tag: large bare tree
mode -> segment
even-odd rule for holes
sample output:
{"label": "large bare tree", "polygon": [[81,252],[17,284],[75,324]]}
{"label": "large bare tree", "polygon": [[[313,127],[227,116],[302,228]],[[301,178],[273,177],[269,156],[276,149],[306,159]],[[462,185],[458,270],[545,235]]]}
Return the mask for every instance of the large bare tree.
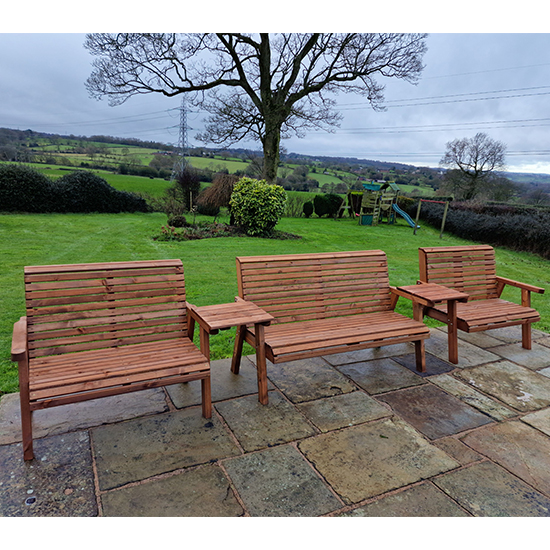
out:
{"label": "large bare tree", "polygon": [[470,200],[476,197],[484,188],[485,184],[492,180],[495,171],[505,169],[505,163],[506,145],[501,142],[494,140],[484,133],[478,133],[472,138],[456,139],[446,144],[446,151],[439,164],[450,169],[445,176],[445,182],[452,192],[456,193],[458,198]]}
{"label": "large bare tree", "polygon": [[341,118],[335,108],[335,96],[339,91],[361,93],[375,110],[382,108],[384,86],[374,77],[396,77],[416,84],[423,68],[422,58],[426,50],[425,34],[328,34],[322,33],[300,34],[221,34],[88,34],[84,46],[95,57],[92,72],[86,83],[92,97],[108,96],[112,105],[120,104],[135,94],[158,92],[167,96],[188,93],[190,104],[210,112],[205,131],[199,138],[210,143],[230,145],[251,137],[262,142],[264,157],[264,177],[269,181],[276,180],[280,140],[293,134],[303,137],[305,129],[319,128],[331,131]]}

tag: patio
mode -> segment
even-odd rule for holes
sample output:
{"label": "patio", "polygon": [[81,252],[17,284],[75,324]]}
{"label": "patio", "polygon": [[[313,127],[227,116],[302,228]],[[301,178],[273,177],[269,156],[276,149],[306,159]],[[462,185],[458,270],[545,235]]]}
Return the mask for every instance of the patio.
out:
{"label": "patio", "polygon": [[447,363],[447,336],[443,329],[431,329],[431,338],[426,341],[427,373],[415,373],[413,345],[403,344],[276,365],[268,364],[269,406],[258,404],[254,356],[244,357],[239,377],[229,371],[230,358],[212,362],[213,417],[207,421],[201,415],[199,382],[146,391],[35,412],[35,460],[25,464],[22,457],[18,394],[4,395],[0,402],[0,515],[8,517],[130,516],[297,517],[337,516],[370,517],[550,516],[550,335],[533,330],[533,349],[521,349],[521,329],[514,327],[475,334],[459,333],[459,365]]}

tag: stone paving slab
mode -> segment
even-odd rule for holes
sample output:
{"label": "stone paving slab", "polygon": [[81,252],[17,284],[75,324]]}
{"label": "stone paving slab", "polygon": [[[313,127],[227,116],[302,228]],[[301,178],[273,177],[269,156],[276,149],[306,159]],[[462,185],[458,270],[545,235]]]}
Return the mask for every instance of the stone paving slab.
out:
{"label": "stone paving slab", "polygon": [[453,396],[430,384],[419,387],[405,389],[378,397],[378,399],[388,404],[409,424],[413,426],[431,440],[459,433],[463,431],[481,426],[491,422],[491,418]]}
{"label": "stone paving slab", "polygon": [[416,370],[416,358],[414,353],[412,354],[398,356],[391,358],[396,362],[414,372],[418,376],[423,378],[450,372],[454,370],[455,366],[448,362],[444,361],[433,355],[428,353],[425,354],[426,364],[426,369],[423,373]]}
{"label": "stone paving slab", "polygon": [[219,466],[209,465],[163,478],[109,492],[101,495],[103,515],[107,517],[239,517],[244,515],[244,511],[235,496],[225,475]]}
{"label": "stone paving slab", "polygon": [[217,459],[240,454],[240,451],[215,415],[210,419],[202,418],[200,408],[192,408],[92,429],[92,437],[100,490],[111,489],[125,484],[182,468],[202,464]]}
{"label": "stone paving slab", "polygon": [[550,408],[525,415],[520,419],[524,422],[544,433],[550,437]]}
{"label": "stone paving slab", "polygon": [[[483,364],[494,361],[498,361],[500,357],[483,349],[471,344],[460,338],[458,339],[458,363],[455,367],[462,368]],[[444,361],[448,360],[448,334],[438,329],[430,329],[430,339],[425,340],[425,348],[426,352],[430,353]],[[463,334],[459,332],[460,337]]]}
{"label": "stone paving slab", "polygon": [[[38,438],[121,421],[151,414],[164,412],[168,410],[165,393],[161,388],[135,392],[40,410],[33,412],[33,437]],[[22,440],[19,392],[3,396],[0,402],[0,445]]]}
{"label": "stone paving slab", "polygon": [[430,381],[442,389],[458,398],[498,421],[505,420],[517,416],[517,413],[477,391],[467,384],[460,381],[449,375],[439,375],[431,378]]}
{"label": "stone paving slab", "polygon": [[458,463],[441,450],[427,442],[415,430],[399,419],[385,419],[371,423],[358,425],[304,440],[298,444],[298,448],[347,504],[353,504],[367,499],[458,467]]}
{"label": "stone paving slab", "polygon": [[482,462],[453,472],[447,473],[434,479],[434,483],[473,515],[483,517],[550,517],[550,499],[543,495],[502,468],[490,462]]}
{"label": "stone paving slab", "polygon": [[350,378],[358,385],[370,394],[373,395],[411,386],[423,384],[422,378],[396,362],[391,358],[383,358],[364,362],[354,363],[337,367],[339,371]]}
{"label": "stone paving slab", "polygon": [[299,360],[278,364],[274,364],[268,361],[267,369],[268,377],[286,396],[293,404],[346,393],[353,391],[354,387],[348,380],[321,358],[313,358],[306,360]]}
{"label": "stone paving slab", "polygon": [[[254,363],[247,357],[242,357],[239,375],[233,374],[230,369],[231,363],[231,358],[211,361],[211,387],[212,401],[215,402],[251,394],[257,394],[258,390],[257,379],[257,372]],[[168,385],[166,389],[175,407],[180,408],[202,404],[201,381],[193,381],[185,384]],[[273,385],[268,381],[268,389],[273,389]]]}
{"label": "stone paving slab", "polygon": [[324,356],[323,358],[329,363],[334,366],[338,366],[350,363],[361,362],[414,353],[414,345],[410,343],[403,343],[375,348],[371,348]]}
{"label": "stone paving slab", "polygon": [[[467,342],[481,348],[485,349],[495,347],[503,344],[503,339],[496,338],[493,334],[497,332],[494,330],[489,330],[485,331],[469,333],[463,331],[459,331],[459,346],[461,341]],[[446,334],[448,333],[448,326],[438,327],[438,329]],[[519,339],[521,342],[521,331],[519,334]],[[515,339],[511,341],[515,341]]]}
{"label": "stone paving slab", "polygon": [[547,347],[533,342],[531,350],[524,349],[520,344],[515,344],[501,345],[497,347],[489,349],[489,351],[502,357],[533,370],[548,367],[550,366],[550,351]]}
{"label": "stone paving slab", "polygon": [[216,404],[216,409],[222,416],[246,452],[255,451],[270,446],[286,443],[313,435],[317,433],[315,429],[296,408],[291,405],[279,392],[273,390],[269,394],[269,405],[260,404],[256,395],[244,397]]}
{"label": "stone paving slab", "polygon": [[338,500],[304,459],[297,449],[289,445],[284,445],[224,461],[224,465],[251,516],[256,517],[276,516],[281,517],[309,517],[323,515],[342,507],[342,503]]}
{"label": "stone paving slab", "polygon": [[387,496],[347,513],[340,514],[340,517],[469,517],[469,514],[452,500],[443,492],[430,483],[424,482],[397,493]]}
{"label": "stone paving slab", "polygon": [[453,458],[463,466],[482,460],[484,457],[467,446],[456,437],[449,436],[433,442],[433,444],[445,452],[451,457]]}
{"label": "stone paving slab", "polygon": [[492,396],[516,410],[523,412],[527,412],[541,409],[550,405],[550,379],[531,370],[504,360],[493,363],[456,372],[456,376],[460,378],[472,386]]}
{"label": "stone paving slab", "polygon": [[88,517],[97,516],[98,512],[96,503],[93,471],[89,437],[87,432],[76,432],[68,434],[58,435],[34,441],[35,460],[24,462],[22,444],[0,446],[0,517]]}
{"label": "stone paving slab", "polygon": [[334,430],[389,416],[393,414],[389,407],[385,407],[373,398],[360,391],[355,391],[350,393],[303,403],[298,405],[298,409],[319,429],[323,432]]}
{"label": "stone paving slab", "polygon": [[502,466],[550,498],[550,470],[548,466],[550,454],[550,439],[537,430],[519,421],[511,421],[479,429],[461,438],[465,444]]}

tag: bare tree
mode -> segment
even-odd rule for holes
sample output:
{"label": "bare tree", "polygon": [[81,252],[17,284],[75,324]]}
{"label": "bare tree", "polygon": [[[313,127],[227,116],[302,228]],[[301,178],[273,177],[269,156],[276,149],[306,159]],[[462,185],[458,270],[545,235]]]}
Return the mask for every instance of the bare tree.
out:
{"label": "bare tree", "polygon": [[362,94],[374,109],[382,109],[383,87],[374,77],[394,77],[416,83],[423,68],[422,58],[426,50],[425,34],[329,34],[323,33],[291,34],[105,34],[88,34],[84,46],[96,58],[93,63],[94,68],[86,84],[92,97],[109,96],[111,105],[120,104],[132,95],[157,91],[169,97],[188,92],[191,104],[210,112],[205,131],[199,139],[217,144],[232,145],[248,137],[262,142],[264,157],[264,176],[269,182],[276,179],[280,140],[291,135],[303,136],[306,129],[333,129],[342,117],[335,111],[334,95],[340,91]]}
{"label": "bare tree", "polygon": [[501,142],[493,140],[486,133],[478,133],[472,138],[456,139],[446,144],[447,149],[440,162],[440,166],[451,168],[445,177],[445,184],[453,192],[465,200],[471,200],[483,190],[485,182],[489,181],[493,172],[505,169],[505,161],[506,145]]}

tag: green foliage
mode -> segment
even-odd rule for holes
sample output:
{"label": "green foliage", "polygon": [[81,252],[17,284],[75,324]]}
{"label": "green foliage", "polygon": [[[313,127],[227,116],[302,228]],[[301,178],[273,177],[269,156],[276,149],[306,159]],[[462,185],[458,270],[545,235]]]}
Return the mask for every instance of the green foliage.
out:
{"label": "green foliage", "polygon": [[84,171],[74,171],[60,178],[53,183],[55,205],[55,211],[63,212],[88,213],[92,212],[107,213],[130,212],[147,212],[148,208],[145,200],[132,193],[118,191],[111,186],[102,178],[90,172]]}
{"label": "green foliage", "polygon": [[235,223],[243,229],[247,235],[254,236],[263,235],[271,232],[283,214],[287,198],[285,190],[280,186],[273,184],[268,184],[263,180],[257,180],[249,178],[243,178],[235,184],[230,203],[231,210]]}
{"label": "green foliage", "polygon": [[316,195],[314,198],[314,209],[316,214],[320,217],[327,215],[330,217],[335,217],[342,202],[342,198],[338,195],[330,193],[322,195]]}
{"label": "green foliage", "polygon": [[0,210],[7,212],[38,212],[51,211],[52,181],[44,175],[37,171],[24,165],[8,164],[4,165],[0,165]]}
{"label": "green foliage", "polygon": [[170,216],[167,222],[169,226],[176,228],[178,228],[185,227],[189,225],[186,219],[183,215],[173,215],[175,216]]}
{"label": "green foliage", "polygon": [[304,215],[306,218],[310,218],[314,211],[314,204],[310,201],[308,201],[303,204],[303,211]]}

